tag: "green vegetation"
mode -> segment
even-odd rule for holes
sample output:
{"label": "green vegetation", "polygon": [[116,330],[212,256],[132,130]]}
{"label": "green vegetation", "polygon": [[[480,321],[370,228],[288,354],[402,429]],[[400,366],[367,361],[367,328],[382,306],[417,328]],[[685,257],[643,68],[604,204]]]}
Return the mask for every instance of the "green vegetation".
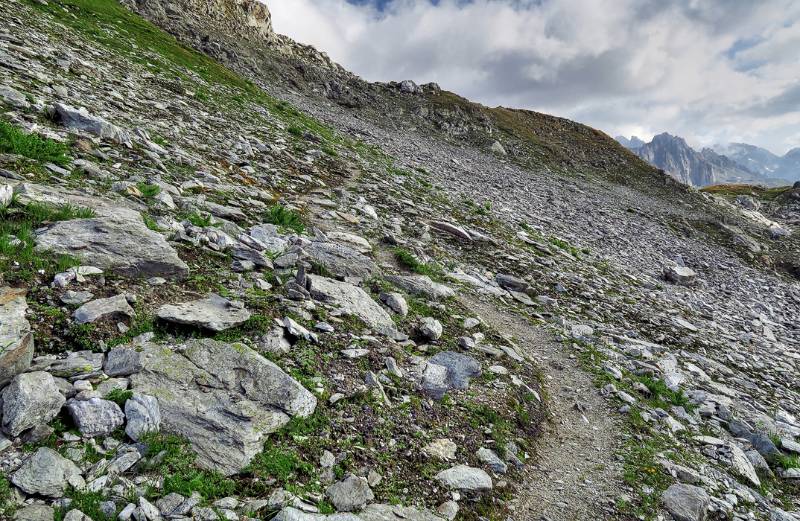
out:
{"label": "green vegetation", "polygon": [[10,123],[0,120],[0,153],[4,153],[20,155],[37,161],[54,163],[60,165],[64,165],[69,162],[68,154],[69,149],[65,144],[33,134],[28,134]]}
{"label": "green vegetation", "polygon": [[778,464],[785,469],[800,468],[800,456],[795,454],[789,455],[785,455],[783,454],[777,457]]}
{"label": "green vegetation", "polygon": [[700,191],[717,195],[730,199],[734,199],[741,195],[746,195],[767,201],[775,200],[790,189],[789,187],[774,187],[770,188],[758,185],[738,184],[723,184],[719,185],[708,186],[700,189]]}
{"label": "green vegetation", "polygon": [[297,482],[299,478],[311,476],[315,469],[312,464],[302,461],[300,457],[295,452],[288,449],[276,447],[271,447],[266,449],[255,457],[249,466],[247,470],[260,478],[267,479],[271,478],[275,479],[283,485],[286,485]]}
{"label": "green vegetation", "polygon": [[127,390],[118,389],[114,389],[107,394],[104,399],[109,400],[114,402],[122,408],[124,408],[125,402],[133,396],[133,391]]}
{"label": "green vegetation", "polygon": [[394,254],[395,258],[401,266],[415,273],[428,276],[432,278],[440,278],[444,276],[444,273],[441,267],[433,263],[425,263],[420,261],[414,254],[407,250],[399,247],[394,249]]}
{"label": "green vegetation", "polygon": [[156,220],[151,215],[147,214],[142,214],[142,218],[144,223],[147,227],[149,229],[153,231],[161,231],[157,224]]}
{"label": "green vegetation", "polygon": [[94,521],[111,521],[115,519],[115,515],[108,516],[104,514],[100,508],[101,503],[107,500],[100,492],[77,491],[73,490],[67,496],[71,501],[70,506],[57,508],[54,513],[54,521],[62,521],[68,512],[74,509],[78,509]]}
{"label": "green vegetation", "polygon": [[270,208],[265,216],[265,221],[269,223],[274,224],[283,228],[291,230],[298,234],[302,234],[305,228],[301,215],[296,212],[285,207],[279,204],[276,204]]}
{"label": "green vegetation", "polygon": [[679,406],[690,412],[696,407],[688,398],[682,390],[675,391],[668,389],[664,381],[646,376],[642,376],[637,379],[647,387],[650,392],[650,400],[653,406],[667,409],[671,406]]}
{"label": "green vegetation", "polygon": [[58,221],[93,217],[94,213],[91,209],[83,208],[68,204],[57,206],[40,203],[20,204],[16,198],[8,206],[0,209],[0,272],[4,273],[7,281],[23,280],[28,281],[33,279],[41,269],[48,274],[64,271],[70,267],[79,265],[79,260],[67,255],[52,255],[34,250],[35,240],[34,231],[42,225]]}
{"label": "green vegetation", "polygon": [[210,214],[206,213],[194,212],[183,217],[195,226],[202,227],[207,227],[212,226],[212,218]]}
{"label": "green vegetation", "polygon": [[[153,469],[164,478],[164,485],[157,495],[162,496],[175,492],[188,497],[194,492],[198,492],[205,500],[215,500],[233,494],[235,490],[235,482],[216,472],[204,470],[195,465],[196,455],[191,449],[188,442],[180,437],[158,433],[150,433],[143,436],[143,441],[147,447],[147,457],[151,458],[156,455],[160,455]],[[155,494],[152,490],[150,495]]]}
{"label": "green vegetation", "polygon": [[15,508],[12,502],[13,500],[13,494],[11,485],[7,478],[3,476],[0,476],[0,517],[8,516],[9,519],[14,512]]}
{"label": "green vegetation", "polygon": [[155,184],[150,184],[142,182],[137,183],[137,187],[142,196],[147,199],[152,198],[159,194],[161,191],[161,187]]}

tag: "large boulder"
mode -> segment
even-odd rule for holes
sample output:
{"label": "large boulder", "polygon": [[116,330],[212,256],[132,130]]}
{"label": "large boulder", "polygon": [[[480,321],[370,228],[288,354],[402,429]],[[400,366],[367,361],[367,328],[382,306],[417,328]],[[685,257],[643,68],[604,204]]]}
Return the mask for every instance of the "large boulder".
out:
{"label": "large boulder", "polygon": [[93,300],[82,305],[72,314],[77,324],[93,323],[105,319],[132,318],[136,313],[130,305],[124,294],[120,294],[107,298]]}
{"label": "large boulder", "polygon": [[58,414],[65,401],[54,379],[49,373],[42,371],[18,374],[0,394],[0,402],[2,402],[2,430],[11,437],[16,437],[26,430],[49,422]]}
{"label": "large boulder", "polygon": [[455,291],[449,287],[443,284],[435,282],[427,276],[423,275],[411,275],[407,276],[391,276],[385,277],[388,281],[410,294],[436,300],[449,298],[455,296]]}
{"label": "large boulder", "polygon": [[459,465],[442,471],[436,475],[436,480],[445,486],[451,489],[472,492],[491,490],[493,487],[492,479],[484,470],[463,465]]}
{"label": "large boulder", "polygon": [[202,466],[228,475],[241,471],[262,449],[266,435],[279,429],[295,416],[306,417],[314,412],[317,401],[311,393],[277,366],[243,344],[230,344],[202,338],[173,348],[150,343],[140,345],[142,370],[131,376],[131,386],[135,391],[156,397],[160,410],[162,431],[179,435],[189,440],[198,455],[198,463]]}
{"label": "large boulder", "polygon": [[373,493],[366,479],[350,474],[342,480],[333,484],[326,489],[326,495],[337,510],[348,512],[360,510],[370,501],[374,499]]}
{"label": "large boulder", "polygon": [[97,217],[56,222],[37,231],[37,249],[72,255],[91,265],[110,270],[120,275],[139,278],[162,277],[172,279],[184,279],[188,273],[188,267],[178,256],[176,252],[161,235],[147,228],[141,218],[131,218],[127,211],[117,216]]}
{"label": "large boulder", "polygon": [[319,276],[309,275],[311,286],[310,292],[313,298],[317,300],[334,304],[346,313],[354,315],[362,320],[371,328],[378,332],[387,336],[394,336],[397,332],[395,324],[389,314],[362,289],[351,284]]}
{"label": "large boulder", "polygon": [[0,291],[0,390],[15,376],[29,368],[32,360],[34,351],[34,341],[30,325],[25,316],[27,308],[27,303],[24,290],[2,287]]}
{"label": "large boulder", "polygon": [[479,362],[470,356],[450,351],[443,351],[430,358],[425,367],[422,379],[422,388],[425,393],[437,400],[442,399],[448,390],[453,389],[459,390],[468,389],[470,379],[481,375],[481,367]]}
{"label": "large boulder", "polygon": [[48,447],[41,447],[23,462],[22,466],[11,476],[12,483],[28,494],[34,494],[56,498],[62,497],[70,486],[79,487],[83,485],[83,480],[79,468],[72,462]]}
{"label": "large boulder", "polygon": [[308,260],[320,266],[337,278],[351,278],[366,279],[379,273],[379,268],[372,260],[352,248],[341,244],[329,242],[313,242],[303,248]]}
{"label": "large boulder", "polygon": [[85,108],[76,108],[57,102],[54,106],[54,111],[56,116],[64,126],[70,129],[85,132],[103,139],[107,139],[118,143],[130,145],[131,141],[130,135],[124,130],[98,116],[91,115]]}
{"label": "large boulder", "polygon": [[678,285],[689,286],[695,283],[698,274],[690,268],[681,266],[670,266],[664,269],[664,278],[668,281]]}
{"label": "large boulder", "polygon": [[706,518],[706,513],[710,505],[710,498],[704,490],[696,486],[684,484],[673,484],[662,494],[662,502],[675,521],[704,521]]}
{"label": "large boulder", "polygon": [[168,304],[161,307],[157,313],[158,319],[179,324],[196,326],[216,332],[222,331],[242,324],[250,318],[250,314],[242,302],[229,300],[216,294],[211,294],[206,298],[174,305]]}

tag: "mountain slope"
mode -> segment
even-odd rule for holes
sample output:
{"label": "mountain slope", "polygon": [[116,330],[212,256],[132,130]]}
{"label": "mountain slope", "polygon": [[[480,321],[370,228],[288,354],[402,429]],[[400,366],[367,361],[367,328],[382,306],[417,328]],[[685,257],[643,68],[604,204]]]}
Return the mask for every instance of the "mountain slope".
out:
{"label": "mountain slope", "polygon": [[800,178],[800,165],[798,149],[792,150],[782,157],[774,154],[766,149],[743,143],[731,143],[727,145],[718,145],[714,147],[716,151],[729,157],[743,167],[769,178],[778,178],[790,181],[795,181]]}
{"label": "mountain slope", "polygon": [[[785,518],[795,497],[789,452],[797,435],[800,290],[788,274],[799,267],[795,191],[780,193],[780,210],[758,213],[729,196],[689,190],[627,151],[601,132],[561,118],[522,110],[483,107],[429,85],[365,83],[310,49],[269,31],[268,10],[243,0],[153,0],[125,3],[167,28],[194,51],[112,0],[8,0],[0,11],[0,105],[0,264],[0,397],[0,518],[155,519],[161,517],[372,521],[665,519],[687,500],[727,518]],[[774,473],[755,473],[753,446],[764,452]]]}

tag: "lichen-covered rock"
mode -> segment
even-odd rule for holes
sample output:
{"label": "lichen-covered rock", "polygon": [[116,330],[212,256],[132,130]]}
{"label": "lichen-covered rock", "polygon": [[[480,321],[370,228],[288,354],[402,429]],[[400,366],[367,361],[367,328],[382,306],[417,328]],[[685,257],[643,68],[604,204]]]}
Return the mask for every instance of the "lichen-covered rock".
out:
{"label": "lichen-covered rock", "polygon": [[26,317],[27,303],[24,290],[2,287],[0,291],[0,390],[4,387],[14,376],[26,370],[30,366],[34,352],[34,340],[30,325]]}
{"label": "lichen-covered rock", "polygon": [[293,416],[308,417],[315,409],[317,401],[311,393],[277,366],[243,344],[231,344],[205,339],[191,341],[173,348],[152,343],[141,345],[143,370],[131,376],[131,386],[135,391],[156,397],[161,415],[161,430],[182,436],[189,440],[197,453],[199,465],[230,475],[239,471],[257,454],[262,451],[265,436],[285,425]]}
{"label": "lichen-covered rock", "polygon": [[18,374],[0,394],[0,402],[2,402],[2,430],[14,438],[26,430],[47,423],[58,414],[65,401],[53,377],[49,373],[41,371]]}
{"label": "lichen-covered rock", "polygon": [[443,471],[436,475],[436,480],[451,489],[471,492],[491,490],[493,486],[491,478],[486,472],[481,469],[471,467],[464,465],[459,465]]}
{"label": "lichen-covered rock", "polygon": [[692,485],[682,484],[673,484],[662,494],[662,501],[667,511],[671,514],[675,521],[704,521],[710,504],[710,499],[707,493],[701,488]]}

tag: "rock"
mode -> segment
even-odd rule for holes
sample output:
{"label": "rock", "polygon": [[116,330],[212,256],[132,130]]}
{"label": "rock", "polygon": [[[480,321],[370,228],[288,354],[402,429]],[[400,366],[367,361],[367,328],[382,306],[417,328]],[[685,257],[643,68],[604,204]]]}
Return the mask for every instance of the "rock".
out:
{"label": "rock", "polygon": [[57,415],[65,402],[64,396],[60,393],[55,381],[49,373],[41,371],[20,374],[13,378],[0,394],[0,401],[2,405],[2,430],[14,438],[26,430],[47,423]]}
{"label": "rock", "polygon": [[162,305],[157,312],[157,318],[170,322],[201,327],[215,332],[219,332],[242,324],[250,318],[250,314],[241,302],[229,300],[216,294],[211,294],[206,298],[175,305]]}
{"label": "rock", "polygon": [[5,208],[10,205],[14,198],[14,191],[11,185],[4,184],[0,184],[0,208]]}
{"label": "rock", "polygon": [[706,492],[701,488],[692,485],[682,484],[673,484],[662,494],[662,501],[666,509],[673,517],[675,521],[704,521],[706,518],[706,513],[710,505],[710,499]]}
{"label": "rock", "polygon": [[97,353],[89,351],[77,351],[69,353],[67,357],[62,359],[35,359],[31,369],[38,370],[45,370],[56,377],[71,379],[71,380],[84,379],[99,375],[102,368],[104,356],[103,353]]}
{"label": "rock", "polygon": [[[427,510],[399,505],[379,504],[371,504],[367,506],[358,514],[358,518],[363,521],[442,521],[440,517]],[[329,521],[340,521],[337,518]]]}
{"label": "rock", "polygon": [[72,399],[68,401],[66,407],[70,414],[74,422],[84,436],[92,437],[108,435],[119,427],[123,425],[125,417],[119,406],[114,402],[95,397],[85,400]]}
{"label": "rock", "polygon": [[664,276],[666,280],[674,283],[680,285],[688,286],[694,283],[698,275],[690,268],[682,266],[671,266],[664,269]]}
{"label": "rock", "polygon": [[499,155],[505,156],[507,153],[505,149],[502,145],[502,144],[497,141],[494,141],[491,147],[491,151]]}
{"label": "rock", "polygon": [[373,250],[372,246],[367,239],[350,233],[330,231],[332,232],[326,232],[326,234],[330,240],[343,243],[363,254],[368,254]]}
{"label": "rock", "polygon": [[498,273],[495,277],[496,282],[505,290],[524,293],[529,288],[529,284],[525,281],[511,275]]}
{"label": "rock", "polygon": [[326,488],[326,495],[337,510],[347,512],[360,510],[370,501],[374,499],[374,495],[368,484],[366,479],[350,474],[342,480]]}
{"label": "rock", "polygon": [[80,471],[75,464],[48,447],[41,447],[25,460],[21,466],[11,477],[12,483],[28,494],[36,494],[56,498],[63,497],[69,486],[79,487],[83,482]]}
{"label": "rock", "polygon": [[24,94],[11,87],[3,85],[0,85],[0,101],[2,101],[6,104],[12,107],[25,110],[29,108],[30,104]]}
{"label": "rock", "polygon": [[756,487],[760,487],[761,483],[759,478],[753,465],[747,457],[743,450],[733,442],[727,446],[731,451],[731,467],[735,474],[746,479]]}
{"label": "rock", "polygon": [[467,231],[460,227],[456,225],[447,222],[441,221],[432,221],[430,224],[431,228],[448,234],[465,241],[471,241],[472,237]]}
{"label": "rock", "polygon": [[154,397],[138,393],[134,393],[131,398],[126,401],[125,406],[125,416],[127,420],[125,431],[128,436],[134,441],[138,441],[142,435],[151,432],[156,432],[160,429],[161,419],[160,409],[157,401]]}
{"label": "rock", "polygon": [[437,400],[441,399],[448,390],[453,389],[461,390],[468,388],[470,378],[479,376],[481,372],[480,363],[472,357],[450,351],[442,351],[429,359],[423,374],[422,388],[425,393]]}
{"label": "rock", "polygon": [[437,300],[449,298],[455,296],[455,291],[445,285],[434,282],[427,276],[423,275],[411,275],[409,276],[391,276],[385,277],[388,281],[409,293],[413,295],[421,296]]}
{"label": "rock", "polygon": [[425,317],[420,320],[420,323],[418,329],[423,338],[430,341],[436,341],[441,338],[443,331],[443,326],[439,321],[431,317]]}
{"label": "rock", "polygon": [[251,227],[249,231],[249,237],[256,242],[259,248],[265,250],[269,253],[275,255],[282,253],[286,250],[288,243],[286,239],[279,233],[276,226],[271,224],[262,224]]}
{"label": "rock", "polygon": [[456,458],[457,445],[452,440],[443,438],[444,439],[437,439],[425,446],[422,450],[426,456],[439,459],[446,461],[452,460]]}
{"label": "rock", "polygon": [[93,520],[82,512],[82,511],[75,509],[71,510],[64,516],[63,521],[91,521]]}
{"label": "rock", "polygon": [[104,139],[108,139],[117,143],[131,145],[130,137],[127,132],[112,124],[100,117],[89,114],[87,110],[83,108],[79,109],[60,103],[55,103],[54,108],[55,114],[63,125],[70,129],[83,131]]}
{"label": "rock", "polygon": [[227,475],[241,471],[262,449],[266,435],[277,430],[295,416],[306,417],[312,414],[316,406],[316,398],[300,384],[285,373],[277,366],[243,344],[230,344],[207,339],[190,341],[173,349],[150,343],[141,345],[143,370],[131,376],[131,386],[135,391],[156,397],[160,410],[162,431],[182,436],[189,440],[198,456],[198,464],[205,468],[217,470]]}
{"label": "rock", "polygon": [[31,504],[16,511],[13,520],[16,521],[54,521],[54,510],[51,506],[36,504]]}
{"label": "rock", "polygon": [[123,346],[112,349],[107,354],[103,368],[105,374],[112,377],[123,376],[128,376],[137,372],[142,368],[140,352],[136,348],[128,346]]}
{"label": "rock", "polygon": [[380,293],[379,298],[385,305],[395,313],[404,317],[408,315],[409,308],[406,300],[401,293],[393,292],[391,293]]}
{"label": "rock", "polygon": [[34,340],[30,325],[26,317],[26,312],[28,308],[24,290],[14,289],[4,286],[0,291],[0,390],[4,387],[12,378],[30,367],[34,351]]}
{"label": "rock", "polygon": [[389,314],[362,289],[351,284],[319,276],[309,275],[308,277],[311,283],[310,293],[315,300],[335,304],[344,312],[360,318],[367,326],[381,334],[388,336],[393,336],[397,334],[397,329]]}
{"label": "rock", "polygon": [[91,300],[94,296],[94,294],[88,291],[75,291],[69,290],[64,293],[60,298],[61,302],[67,305],[81,305]]}
{"label": "rock", "polygon": [[493,486],[491,478],[486,472],[481,469],[471,467],[464,465],[459,465],[438,473],[435,477],[441,484],[451,489],[472,492],[491,490]]}
{"label": "rock", "polygon": [[503,461],[500,458],[495,452],[487,448],[483,447],[477,451],[476,455],[478,459],[490,468],[494,472],[500,474],[504,474],[507,472],[508,468],[507,464]]}
{"label": "rock", "polygon": [[72,314],[77,324],[93,323],[99,320],[106,319],[111,319],[130,318],[135,315],[135,311],[129,304],[125,295],[121,294],[107,298],[94,300],[83,305]]}
{"label": "rock", "polygon": [[126,212],[120,212],[120,216],[113,216],[71,220],[56,222],[37,231],[36,245],[37,249],[75,256],[92,265],[111,270],[119,275],[140,278],[147,278],[158,276],[170,279],[184,279],[188,273],[188,267],[160,234],[147,228],[139,216],[132,217]]}
{"label": "rock", "polygon": [[272,518],[272,521],[364,521],[362,518],[353,514],[343,514],[327,515],[307,512],[291,506],[287,506],[280,511],[276,516]]}
{"label": "rock", "polygon": [[303,249],[311,262],[320,266],[335,277],[342,279],[348,278],[367,279],[378,274],[380,270],[374,262],[354,249],[341,244],[328,242],[313,242]]}

